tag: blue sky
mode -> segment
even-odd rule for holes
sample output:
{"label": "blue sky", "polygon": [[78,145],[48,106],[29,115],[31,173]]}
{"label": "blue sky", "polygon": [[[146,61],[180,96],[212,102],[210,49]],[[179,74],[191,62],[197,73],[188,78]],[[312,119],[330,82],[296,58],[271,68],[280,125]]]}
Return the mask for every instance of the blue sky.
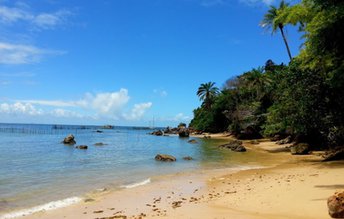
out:
{"label": "blue sky", "polygon": [[[258,25],[269,5],[279,3],[272,0],[99,0],[95,1],[73,0],[27,0],[23,1],[7,0],[0,0],[0,122],[78,124],[151,125],[153,118],[156,126],[175,126],[180,122],[189,122],[192,117],[192,111],[201,104],[195,92],[201,83],[212,81],[219,87],[228,79],[252,68],[264,65],[266,60],[272,59],[277,63],[288,63],[288,57],[280,33],[272,35]],[[287,27],[287,35],[293,55],[297,55],[301,43],[300,36],[293,27]]]}

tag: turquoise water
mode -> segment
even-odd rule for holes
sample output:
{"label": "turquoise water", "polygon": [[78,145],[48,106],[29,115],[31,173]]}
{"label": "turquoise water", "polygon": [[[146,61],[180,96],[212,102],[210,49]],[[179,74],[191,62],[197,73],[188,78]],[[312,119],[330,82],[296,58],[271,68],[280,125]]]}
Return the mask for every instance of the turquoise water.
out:
{"label": "turquoise water", "polygon": [[[157,136],[147,135],[153,130],[140,129],[129,127],[116,127],[112,129],[103,129],[101,134],[95,131],[100,127],[90,126],[64,126],[58,127],[50,125],[22,125],[0,124],[0,213],[9,212],[75,196],[81,196],[90,191],[106,187],[114,189],[146,180],[157,175],[170,174],[204,168],[212,168],[224,165],[237,165],[232,161],[233,153],[226,150],[219,150],[216,146],[221,141],[197,139],[197,144],[187,143],[191,138],[180,138],[176,136]],[[74,147],[60,144],[64,137],[70,133],[74,135],[78,145],[89,145],[88,150],[79,150]],[[177,162],[169,163],[158,162],[153,159],[157,153],[171,154],[177,158]],[[194,161],[186,161],[181,158],[185,156],[192,156]],[[93,146],[98,142],[103,142],[105,146]]]}

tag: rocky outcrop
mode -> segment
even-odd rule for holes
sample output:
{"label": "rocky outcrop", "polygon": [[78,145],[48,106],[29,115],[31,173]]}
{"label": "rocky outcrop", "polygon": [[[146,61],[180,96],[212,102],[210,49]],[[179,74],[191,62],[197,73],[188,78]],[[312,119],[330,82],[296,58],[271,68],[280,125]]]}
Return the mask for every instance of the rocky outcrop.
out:
{"label": "rocky outcrop", "polygon": [[310,147],[308,143],[299,143],[290,147],[291,154],[296,155],[304,155],[309,153],[310,149]]}
{"label": "rocky outcrop", "polygon": [[86,145],[81,145],[74,147],[78,149],[83,149],[84,150],[88,149],[88,146]]}
{"label": "rocky outcrop", "polygon": [[192,139],[188,141],[188,143],[193,144],[197,144],[198,142],[196,141],[198,140]]}
{"label": "rocky outcrop", "polygon": [[344,192],[336,192],[335,194],[328,198],[327,202],[328,208],[329,213],[332,218],[344,218]]}
{"label": "rocky outcrop", "polygon": [[66,137],[64,139],[62,143],[68,145],[72,145],[76,144],[75,137],[71,134]]}
{"label": "rocky outcrop", "polygon": [[155,160],[159,161],[163,161],[172,162],[176,161],[176,158],[174,156],[165,154],[158,154],[155,156]]}
{"label": "rocky outcrop", "polygon": [[324,160],[322,161],[329,161],[340,160],[344,160],[344,148],[340,148],[327,152],[324,156]]}
{"label": "rocky outcrop", "polygon": [[293,137],[289,136],[284,139],[277,141],[276,144],[281,145],[285,144],[289,144],[292,143],[292,138]]}
{"label": "rocky outcrop", "polygon": [[189,137],[190,133],[188,129],[187,128],[184,128],[180,129],[178,133],[179,137]]}
{"label": "rocky outcrop", "polygon": [[231,140],[229,143],[218,146],[221,148],[226,148],[236,152],[245,152],[246,150],[246,148],[241,144],[243,144],[242,141],[238,140]]}
{"label": "rocky outcrop", "polygon": [[189,161],[194,159],[190,156],[185,156],[187,157],[183,157],[183,160],[188,160]]}
{"label": "rocky outcrop", "polygon": [[160,130],[159,130],[152,132],[151,135],[159,136],[163,136],[164,134],[164,132]]}
{"label": "rocky outcrop", "polygon": [[262,137],[258,130],[257,130],[253,127],[251,126],[249,126],[247,127],[243,130],[236,136],[238,139],[245,140],[258,139],[262,138]]}

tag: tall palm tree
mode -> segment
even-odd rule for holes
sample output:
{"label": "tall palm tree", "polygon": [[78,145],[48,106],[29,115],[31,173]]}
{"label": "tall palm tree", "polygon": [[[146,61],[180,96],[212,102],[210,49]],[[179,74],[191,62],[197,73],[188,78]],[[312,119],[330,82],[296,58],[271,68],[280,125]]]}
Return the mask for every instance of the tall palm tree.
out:
{"label": "tall palm tree", "polygon": [[271,4],[270,8],[266,14],[265,14],[263,19],[261,23],[261,26],[272,30],[272,34],[273,34],[279,29],[281,33],[287,50],[290,60],[292,60],[292,58],[289,46],[286,37],[284,33],[284,26],[285,22],[283,21],[284,19],[279,15],[286,15],[285,11],[289,8],[289,4],[287,3],[283,0],[281,0],[279,7],[277,8]]}
{"label": "tall palm tree", "polygon": [[215,82],[207,82],[209,83],[205,83],[201,84],[199,88],[198,87],[197,95],[199,96],[200,100],[202,100],[204,105],[206,109],[210,109],[213,102],[214,97],[219,93],[219,89],[216,87],[215,86]]}

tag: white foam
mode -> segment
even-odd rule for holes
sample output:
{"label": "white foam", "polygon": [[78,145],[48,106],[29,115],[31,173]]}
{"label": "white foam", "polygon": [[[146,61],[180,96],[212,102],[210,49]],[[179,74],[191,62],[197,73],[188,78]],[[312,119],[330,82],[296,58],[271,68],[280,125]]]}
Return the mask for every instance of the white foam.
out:
{"label": "white foam", "polygon": [[0,219],[8,219],[20,217],[29,215],[35,213],[43,211],[52,210],[69,206],[70,205],[74,204],[81,201],[82,199],[78,197],[72,197],[66,199],[50,202],[46,204],[41,205],[27,209],[17,211],[11,212],[13,213],[8,213],[0,216]]}
{"label": "white foam", "polygon": [[124,188],[129,189],[144,185],[149,184],[151,181],[151,179],[149,178],[145,180],[140,182],[127,185],[121,186],[121,188]]}

